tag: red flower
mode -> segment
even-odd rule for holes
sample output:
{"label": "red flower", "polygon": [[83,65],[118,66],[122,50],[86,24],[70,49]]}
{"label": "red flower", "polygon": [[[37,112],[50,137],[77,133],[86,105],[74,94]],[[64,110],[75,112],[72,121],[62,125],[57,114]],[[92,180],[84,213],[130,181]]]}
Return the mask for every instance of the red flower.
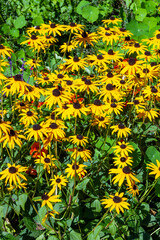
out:
{"label": "red flower", "polygon": [[48,149],[47,151],[43,146],[42,150],[41,147],[39,143],[40,142],[35,142],[31,147],[30,154],[33,158],[37,158],[40,154],[40,150],[41,152],[41,156],[43,152],[47,154],[48,153]]}

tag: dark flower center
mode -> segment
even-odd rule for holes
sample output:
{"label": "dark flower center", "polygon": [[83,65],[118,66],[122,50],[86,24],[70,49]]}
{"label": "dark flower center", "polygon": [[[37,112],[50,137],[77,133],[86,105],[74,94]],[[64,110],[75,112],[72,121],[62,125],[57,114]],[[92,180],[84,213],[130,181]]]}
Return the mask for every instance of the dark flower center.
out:
{"label": "dark flower center", "polygon": [[125,36],[125,41],[130,41],[130,37],[128,35],[126,38]]}
{"label": "dark flower center", "polygon": [[69,80],[67,80],[66,84],[68,85],[72,85],[73,82]]}
{"label": "dark flower center", "polygon": [[79,168],[80,167],[76,164],[73,164],[72,167],[73,170],[78,170]]}
{"label": "dark flower center", "polygon": [[84,150],[82,146],[81,145],[78,149],[78,152],[82,152]]}
{"label": "dark flower center", "polygon": [[113,199],[114,203],[120,203],[122,200],[123,199],[118,196],[114,196]]}
{"label": "dark flower center", "polygon": [[0,49],[5,49],[5,47],[4,46],[0,44]]}
{"label": "dark flower center", "polygon": [[114,103],[112,103],[111,106],[112,108],[116,108],[118,106]]}
{"label": "dark flower center", "polygon": [[41,126],[38,124],[34,124],[33,126],[33,130],[37,131],[41,129]]}
{"label": "dark flower center", "polygon": [[111,49],[109,50],[108,51],[109,56],[110,55],[114,55],[114,53],[112,49]]}
{"label": "dark flower center", "polygon": [[98,55],[97,58],[99,60],[101,60],[105,58],[101,55]]}
{"label": "dark flower center", "polygon": [[47,34],[46,38],[49,39],[52,37],[48,35]]}
{"label": "dark flower center", "polygon": [[14,76],[15,81],[22,81],[23,79],[22,80],[22,75],[18,74]]}
{"label": "dark flower center", "polygon": [[127,30],[124,28],[120,28],[121,33],[122,32],[125,32]]}
{"label": "dark flower center", "polygon": [[73,59],[74,62],[79,62],[81,60],[77,57],[79,56],[75,56]]}
{"label": "dark flower center", "polygon": [[115,20],[115,18],[116,17],[112,16],[111,15],[110,20]]}
{"label": "dark flower center", "polygon": [[55,28],[56,26],[56,24],[52,23],[50,25],[51,28]]}
{"label": "dark flower center", "polygon": [[118,126],[119,129],[124,129],[125,127],[123,123],[120,123]]}
{"label": "dark flower center", "polygon": [[63,106],[63,110],[64,108],[65,110],[69,108],[65,103]]}
{"label": "dark flower center", "polygon": [[71,27],[75,27],[76,25],[76,23],[72,22],[70,24]]}
{"label": "dark flower center", "polygon": [[125,149],[127,146],[124,144],[120,145],[121,150],[122,149]]}
{"label": "dark flower center", "polygon": [[143,73],[149,73],[149,69],[148,68],[144,68],[146,69],[143,69]]}
{"label": "dark flower center", "polygon": [[132,190],[137,190],[137,186],[135,185],[134,184],[132,188],[134,189]]}
{"label": "dark flower center", "polygon": [[44,80],[49,80],[49,78],[48,77],[44,77]]}
{"label": "dark flower center", "polygon": [[99,119],[99,121],[104,121],[104,117],[102,115]]}
{"label": "dark flower center", "polygon": [[139,104],[139,100],[135,100],[133,101],[135,105],[138,105]]}
{"label": "dark flower center", "polygon": [[22,102],[21,101],[19,105],[22,107],[24,107],[26,105]]}
{"label": "dark flower center", "polygon": [[31,38],[32,40],[36,40],[37,39],[36,35],[32,35]]}
{"label": "dark flower center", "polygon": [[82,140],[83,138],[83,136],[81,135],[77,135],[77,139]]}
{"label": "dark flower center", "polygon": [[120,81],[121,84],[125,84],[126,82],[123,80]]}
{"label": "dark flower center", "polygon": [[64,90],[63,89],[61,85],[58,85],[58,90],[60,91]]}
{"label": "dark flower center", "polygon": [[8,89],[10,89],[12,87],[9,85],[5,87]]}
{"label": "dark flower center", "polygon": [[156,62],[152,62],[150,63],[151,67],[156,66],[158,64]]}
{"label": "dark flower center", "polygon": [[111,36],[111,33],[105,32],[106,37],[107,36]]}
{"label": "dark flower center", "polygon": [[27,114],[27,116],[33,116],[33,113],[30,111],[28,111]]}
{"label": "dark flower center", "polygon": [[114,89],[114,88],[112,84],[107,84],[106,87],[106,89],[110,91]]}
{"label": "dark flower center", "polygon": [[107,76],[108,78],[112,78],[113,76],[114,75],[110,72],[108,72]]}
{"label": "dark flower center", "polygon": [[128,167],[130,166],[126,166],[123,168],[123,172],[126,174],[130,174],[131,172],[130,168]]}
{"label": "dark flower center", "polygon": [[59,89],[54,89],[52,92],[52,94],[56,97],[60,96],[61,94]]}
{"label": "dark flower center", "polygon": [[77,102],[73,104],[73,107],[76,109],[80,109],[81,108],[81,104]]}
{"label": "dark flower center", "polygon": [[136,77],[139,78],[140,78],[140,74],[138,73],[136,73]]}
{"label": "dark flower center", "polygon": [[88,79],[86,77],[82,77],[81,80],[84,81]]}
{"label": "dark flower center", "polygon": [[17,169],[14,167],[10,167],[9,169],[9,173],[12,173],[13,174],[17,172]]}
{"label": "dark flower center", "polygon": [[51,123],[49,127],[52,129],[57,129],[58,127],[59,126],[55,123]]}
{"label": "dark flower center", "polygon": [[58,74],[57,77],[61,79],[65,76],[62,74]]}
{"label": "dark flower center", "polygon": [[135,58],[130,58],[128,62],[130,66],[133,66],[136,62]]}
{"label": "dark flower center", "polygon": [[86,85],[91,85],[92,84],[90,80],[88,79],[86,79],[85,82]]}
{"label": "dark flower center", "polygon": [[151,56],[151,55],[150,51],[145,51],[144,55],[145,54],[147,56]]}
{"label": "dark flower center", "polygon": [[33,28],[40,30],[40,26],[36,26]]}
{"label": "dark flower center", "polygon": [[56,180],[56,183],[60,183],[61,181],[60,177],[59,179],[58,177]]}
{"label": "dark flower center", "polygon": [[98,99],[97,98],[94,102],[94,105],[99,106],[101,106],[102,105],[100,100]]}
{"label": "dark flower center", "polygon": [[120,160],[121,162],[125,162],[126,160],[126,158],[125,157],[121,157]]}
{"label": "dark flower center", "polygon": [[86,38],[88,35],[85,31],[81,34],[83,38]]}
{"label": "dark flower center", "polygon": [[43,200],[48,200],[49,198],[50,197],[46,194],[43,194],[41,198]]}
{"label": "dark flower center", "polygon": [[109,27],[105,27],[105,30],[110,30],[110,28]]}
{"label": "dark flower center", "polygon": [[54,120],[55,118],[55,114],[53,112],[51,115],[51,119]]}
{"label": "dark flower center", "polygon": [[134,46],[135,48],[139,48],[140,46],[140,44],[139,43],[135,43]]}
{"label": "dark flower center", "polygon": [[152,87],[151,90],[152,93],[157,93],[159,91],[154,87]]}
{"label": "dark flower center", "polygon": [[49,158],[45,158],[44,161],[46,163],[50,163],[51,162]]}
{"label": "dark flower center", "polygon": [[11,137],[15,136],[16,135],[14,130],[11,129],[9,135]]}
{"label": "dark flower center", "polygon": [[156,37],[158,39],[160,39],[160,34],[157,34]]}

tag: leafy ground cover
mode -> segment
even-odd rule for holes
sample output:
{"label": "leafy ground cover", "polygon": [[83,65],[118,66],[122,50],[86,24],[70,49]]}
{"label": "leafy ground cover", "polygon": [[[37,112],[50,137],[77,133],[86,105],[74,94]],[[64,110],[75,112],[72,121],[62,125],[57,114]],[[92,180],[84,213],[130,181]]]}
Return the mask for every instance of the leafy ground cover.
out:
{"label": "leafy ground cover", "polygon": [[49,239],[118,239],[158,239],[159,234],[160,214],[159,210],[160,184],[159,108],[160,90],[159,74],[160,32],[156,31],[151,39],[145,39],[141,42],[135,41],[132,33],[121,26],[122,20],[113,16],[108,19],[103,20],[101,25],[91,34],[84,25],[73,22],[67,25],[48,22],[27,29],[26,34],[21,43],[23,57],[17,58],[13,49],[5,44],[0,44],[1,109],[0,116],[0,148],[1,152],[0,191],[0,217],[1,239]]}

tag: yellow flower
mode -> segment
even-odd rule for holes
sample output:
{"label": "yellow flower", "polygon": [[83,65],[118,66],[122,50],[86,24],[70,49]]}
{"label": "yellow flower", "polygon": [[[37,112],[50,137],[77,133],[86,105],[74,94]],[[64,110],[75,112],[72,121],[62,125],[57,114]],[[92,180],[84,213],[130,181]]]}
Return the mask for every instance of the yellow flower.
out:
{"label": "yellow flower", "polygon": [[110,125],[110,118],[111,120],[110,116],[106,116],[106,113],[100,115],[98,116],[94,116],[92,124],[92,126],[94,126],[98,125],[98,128],[102,128],[100,127],[105,128],[106,128],[106,125]]}
{"label": "yellow flower", "polygon": [[57,176],[59,175],[56,176],[55,174],[53,179],[49,179],[53,182],[51,182],[51,187],[53,184],[53,187],[55,190],[57,186],[61,191],[61,189],[62,186],[66,186],[66,184],[68,181],[63,175]]}
{"label": "yellow flower", "polygon": [[60,35],[61,37],[61,31],[64,31],[65,29],[64,25],[57,24],[53,23],[50,21],[49,20],[49,24],[42,24],[42,26],[44,33],[48,33],[50,36],[52,33],[55,38],[56,34]]}
{"label": "yellow flower", "polygon": [[27,126],[32,125],[36,123],[38,119],[38,113],[33,110],[32,111],[28,109],[25,110],[25,108],[20,115],[21,117],[19,121],[23,123],[25,126],[25,127],[29,127]]}
{"label": "yellow flower", "polygon": [[18,131],[14,131],[13,129],[9,129],[5,134],[0,140],[0,143],[4,142],[3,143],[3,147],[6,147],[7,143],[8,143],[9,148],[12,149],[15,147],[15,143],[16,144],[20,147],[22,146],[22,142],[19,138],[27,139],[22,135],[18,133],[20,132]]}
{"label": "yellow flower", "polygon": [[79,71],[80,69],[84,69],[86,65],[86,64],[85,60],[77,56],[71,57],[70,55],[69,59],[66,59],[65,65],[67,65],[67,69],[70,69],[72,71],[76,71],[74,70]]}
{"label": "yellow flower", "polygon": [[88,140],[87,139],[89,138],[82,136],[84,135],[79,134],[78,135],[70,136],[69,135],[70,142],[73,142],[71,143],[78,145],[76,146],[81,146],[79,145],[84,146],[86,145],[87,142],[88,144]]}
{"label": "yellow flower", "polygon": [[35,159],[35,163],[38,164],[43,164],[43,168],[46,169],[49,174],[50,174],[50,171],[51,167],[55,167],[54,161],[56,160],[53,155],[47,154],[44,152],[42,152],[42,155],[37,159]]}
{"label": "yellow flower", "polygon": [[2,54],[3,58],[5,58],[5,56],[11,57],[11,52],[13,52],[13,49],[12,51],[9,47],[3,46],[5,45],[0,44],[0,58]]}
{"label": "yellow flower", "polygon": [[120,124],[112,126],[109,128],[113,129],[112,134],[116,133],[114,132],[119,132],[117,134],[118,138],[122,138],[124,135],[124,137],[128,137],[128,133],[129,135],[131,133],[131,129],[126,127],[125,126],[123,123],[120,123]]}
{"label": "yellow flower", "polygon": [[109,174],[117,174],[112,180],[115,185],[118,181],[118,185],[121,186],[126,178],[128,185],[131,185],[133,181],[137,182],[141,182],[135,177],[134,178],[134,174],[131,171],[130,167],[128,166],[126,166],[122,168],[112,169],[109,170]]}
{"label": "yellow flower", "polygon": [[120,211],[124,212],[124,208],[127,209],[129,209],[129,205],[131,205],[125,201],[128,199],[123,197],[124,193],[120,193],[119,195],[118,191],[115,195],[110,195],[109,194],[110,198],[106,198],[101,200],[103,202],[101,203],[105,205],[105,208],[110,208],[110,213],[114,208],[119,215]]}
{"label": "yellow flower", "polygon": [[60,201],[62,200],[58,199],[60,195],[53,195],[55,191],[54,187],[49,193],[44,193],[41,197],[41,199],[37,199],[36,201],[38,201],[42,200],[42,203],[41,207],[45,206],[46,205],[51,209],[53,210],[53,206],[52,203],[62,202]]}
{"label": "yellow flower", "polygon": [[27,134],[27,139],[30,140],[33,136],[34,138],[34,140],[37,141],[41,139],[43,142],[44,140],[44,136],[47,137],[46,132],[46,128],[45,128],[39,124],[34,124],[32,128],[28,129],[25,134]]}
{"label": "yellow flower", "polygon": [[116,155],[121,154],[121,156],[128,156],[128,154],[132,152],[133,150],[134,152],[134,147],[133,149],[132,145],[128,145],[130,144],[123,141],[121,143],[119,140],[118,145],[114,146],[113,148],[115,149],[114,152]]}
{"label": "yellow flower", "polygon": [[80,178],[84,177],[86,172],[88,172],[83,168],[87,166],[85,165],[77,163],[79,162],[74,163],[76,162],[72,162],[72,164],[67,164],[68,167],[65,169],[65,172],[68,173],[67,176],[67,178],[71,177],[72,178],[76,175],[78,175],[79,179]]}
{"label": "yellow flower", "polygon": [[0,139],[2,137],[3,133],[8,133],[9,129],[11,129],[12,128],[10,124],[11,124],[11,122],[7,122],[3,121],[0,119]]}
{"label": "yellow flower", "polygon": [[118,168],[122,167],[122,168],[128,165],[132,165],[133,160],[132,159],[131,157],[127,156],[116,155],[118,156],[113,158],[114,160],[114,165],[117,166],[118,166]]}
{"label": "yellow flower", "polygon": [[54,219],[55,218],[55,214],[59,214],[57,211],[53,210],[51,211],[47,211],[47,213],[46,213],[44,218],[42,220],[43,225],[47,219],[50,218],[51,215]]}
{"label": "yellow flower", "polygon": [[7,185],[8,181],[11,188],[13,184],[14,185],[17,187],[21,187],[19,188],[23,187],[23,183],[22,185],[21,181],[20,177],[21,178],[26,181],[27,181],[26,177],[25,176],[21,174],[21,172],[25,172],[27,169],[27,167],[24,167],[20,165],[16,165],[14,164],[12,165],[8,163],[8,168],[4,170],[1,173],[0,171],[0,175],[3,175],[0,177],[0,181],[1,180],[5,179],[5,185]]}
{"label": "yellow flower", "polygon": [[82,28],[84,28],[84,25],[79,24],[72,22],[69,24],[71,25],[65,26],[65,30],[67,31],[71,31],[71,33],[76,32],[82,32]]}
{"label": "yellow flower", "polygon": [[93,43],[97,42],[97,35],[94,33],[89,33],[85,31],[84,31],[80,33],[75,33],[74,41],[77,43],[78,42],[80,47],[81,45],[85,46],[83,47],[86,48],[86,43],[90,44],[91,46],[95,46],[94,45]]}
{"label": "yellow flower", "polygon": [[134,196],[139,195],[139,191],[137,186],[134,181],[133,181],[131,185],[128,185],[128,189],[127,187],[128,193],[129,193],[133,195]]}
{"label": "yellow flower", "polygon": [[83,159],[83,161],[88,161],[88,159],[92,160],[91,155],[91,151],[87,149],[83,148],[85,147],[80,146],[79,147],[75,149],[73,153],[72,152],[71,156],[73,159],[77,159],[79,157]]}
{"label": "yellow flower", "polygon": [[93,104],[89,104],[90,111],[94,114],[98,116],[100,116],[104,113],[107,108],[105,105],[103,105],[99,99],[95,99]]}
{"label": "yellow flower", "polygon": [[151,170],[153,170],[148,174],[151,175],[155,175],[155,179],[159,178],[160,176],[160,162],[157,160],[156,159],[157,167],[155,164],[151,163],[146,165],[148,165],[147,168]]}

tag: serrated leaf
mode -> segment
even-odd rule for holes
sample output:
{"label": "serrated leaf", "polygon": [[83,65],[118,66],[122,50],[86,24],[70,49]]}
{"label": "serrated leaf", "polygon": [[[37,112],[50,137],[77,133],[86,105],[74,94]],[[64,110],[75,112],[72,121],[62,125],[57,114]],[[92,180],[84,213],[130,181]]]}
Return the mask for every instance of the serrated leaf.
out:
{"label": "serrated leaf", "polygon": [[24,27],[26,25],[26,21],[24,16],[22,15],[20,16],[14,21],[14,25],[16,29],[20,29]]}
{"label": "serrated leaf", "polygon": [[99,12],[98,8],[91,6],[86,6],[86,7],[82,9],[82,16],[90,22],[92,23],[96,21],[98,18]]}
{"label": "serrated leaf", "polygon": [[73,230],[70,232],[70,240],[82,240],[81,234]]}

